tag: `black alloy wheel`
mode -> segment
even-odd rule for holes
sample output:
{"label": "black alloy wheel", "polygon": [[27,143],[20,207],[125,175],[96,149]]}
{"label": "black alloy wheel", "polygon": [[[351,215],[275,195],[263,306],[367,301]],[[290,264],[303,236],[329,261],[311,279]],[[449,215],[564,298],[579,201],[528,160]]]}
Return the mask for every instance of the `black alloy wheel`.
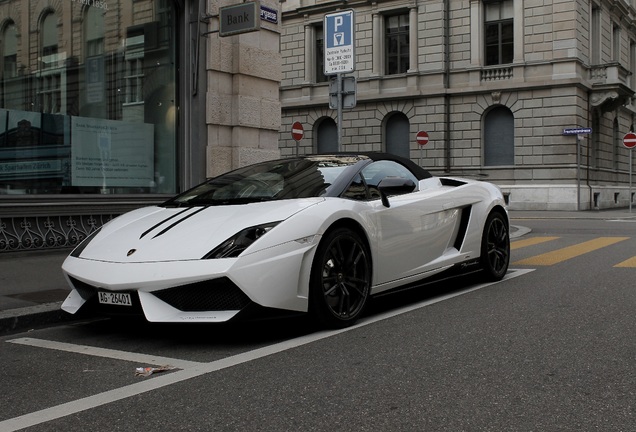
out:
{"label": "black alloy wheel", "polygon": [[357,233],[347,228],[338,228],[327,233],[319,245],[313,263],[310,284],[310,312],[323,325],[332,328],[343,328],[351,325],[360,317],[369,297],[372,271],[369,248]]}
{"label": "black alloy wheel", "polygon": [[504,217],[500,212],[492,212],[487,218],[483,233],[481,249],[481,264],[484,272],[487,278],[492,281],[497,281],[502,279],[505,275],[509,266],[510,254],[510,239],[508,225]]}

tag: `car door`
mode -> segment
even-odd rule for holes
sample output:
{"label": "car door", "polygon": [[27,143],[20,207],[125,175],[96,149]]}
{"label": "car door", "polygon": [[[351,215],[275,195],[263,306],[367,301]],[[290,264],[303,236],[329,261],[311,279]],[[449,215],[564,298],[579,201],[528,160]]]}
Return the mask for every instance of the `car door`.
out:
{"label": "car door", "polygon": [[[377,230],[375,245],[372,245],[374,256],[374,285],[379,285],[408,278],[445,265],[444,255],[451,250],[453,242],[458,230],[461,210],[454,205],[453,200],[444,189],[434,187],[426,190],[416,190],[411,193],[389,197],[390,207],[386,208],[378,197],[368,203],[373,208],[369,215],[372,219]],[[378,161],[365,168],[362,173],[369,188],[372,192],[385,177],[400,177],[413,180],[418,185],[418,180],[403,166],[391,161]]]}

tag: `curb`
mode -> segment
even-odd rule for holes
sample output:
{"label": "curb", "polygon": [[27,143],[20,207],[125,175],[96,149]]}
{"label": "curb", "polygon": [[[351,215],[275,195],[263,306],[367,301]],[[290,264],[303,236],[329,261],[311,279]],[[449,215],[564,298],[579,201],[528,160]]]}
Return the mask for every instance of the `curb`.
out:
{"label": "curb", "polygon": [[61,310],[61,306],[62,302],[51,303],[16,309],[11,309],[4,311],[0,311],[0,335],[5,335],[13,332],[22,331],[30,327],[33,328],[49,324],[55,324],[74,320],[77,318]]}

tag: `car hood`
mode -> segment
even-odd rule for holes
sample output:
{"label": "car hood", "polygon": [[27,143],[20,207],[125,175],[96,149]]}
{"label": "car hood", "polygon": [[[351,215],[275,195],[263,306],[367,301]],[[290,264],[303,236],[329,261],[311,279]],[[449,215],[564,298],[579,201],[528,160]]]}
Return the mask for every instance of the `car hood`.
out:
{"label": "car hood", "polygon": [[103,261],[129,263],[187,260],[198,260],[224,241],[245,228],[272,222],[282,221],[303,210],[324,200],[320,198],[312,198],[237,205],[181,208],[147,207],[124,214],[105,225],[80,254],[80,258]]}

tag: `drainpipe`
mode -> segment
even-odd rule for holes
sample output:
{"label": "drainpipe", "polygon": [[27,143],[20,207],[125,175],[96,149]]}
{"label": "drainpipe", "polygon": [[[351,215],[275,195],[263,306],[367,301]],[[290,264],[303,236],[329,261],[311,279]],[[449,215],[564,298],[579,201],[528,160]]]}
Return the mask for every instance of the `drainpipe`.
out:
{"label": "drainpipe", "polygon": [[[594,199],[592,189],[590,182],[590,169],[591,161],[590,156],[593,143],[592,142],[595,138],[599,132],[594,130],[592,132],[588,137],[587,142],[586,169],[586,184],[588,192],[589,198],[589,210],[593,210]],[[592,112],[594,108],[591,103],[591,93],[588,88],[588,108],[587,112],[588,118],[588,125],[593,127],[595,126],[592,122],[593,117]]]}
{"label": "drainpipe", "polygon": [[449,92],[450,82],[450,15],[450,0],[444,0],[443,32],[444,32],[443,40],[444,58],[444,75],[443,79],[444,95],[444,148],[445,170],[447,173],[451,171],[451,164],[450,121],[450,96]]}

